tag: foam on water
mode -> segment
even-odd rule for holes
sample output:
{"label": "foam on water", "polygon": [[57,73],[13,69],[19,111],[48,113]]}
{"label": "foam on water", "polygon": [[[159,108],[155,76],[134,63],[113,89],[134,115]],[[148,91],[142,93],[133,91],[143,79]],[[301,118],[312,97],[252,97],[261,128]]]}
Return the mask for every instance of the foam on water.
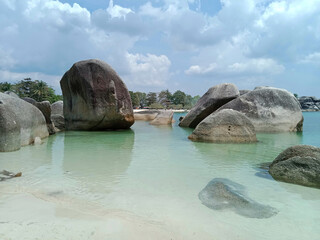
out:
{"label": "foam on water", "polygon": [[[108,239],[195,239],[299,239],[318,240],[320,235],[320,190],[274,181],[267,173],[260,170],[259,166],[263,163],[272,161],[280,152],[290,146],[298,144],[310,144],[320,147],[320,113],[305,113],[304,133],[257,134],[259,142],[255,144],[217,144],[192,142],[187,139],[192,130],[177,127],[178,120],[172,127],[162,127],[152,126],[145,122],[136,122],[130,131],[102,132],[72,132],[60,133],[50,137],[40,145],[23,147],[20,151],[0,154],[0,170],[4,169],[14,172],[22,172],[22,177],[0,182],[0,239]],[[249,197],[257,203],[270,206],[278,210],[278,214],[271,217],[262,219],[245,217],[232,211],[210,209],[202,204],[197,194],[214,178],[224,178],[244,186]],[[176,121],[181,114],[175,114]]]}

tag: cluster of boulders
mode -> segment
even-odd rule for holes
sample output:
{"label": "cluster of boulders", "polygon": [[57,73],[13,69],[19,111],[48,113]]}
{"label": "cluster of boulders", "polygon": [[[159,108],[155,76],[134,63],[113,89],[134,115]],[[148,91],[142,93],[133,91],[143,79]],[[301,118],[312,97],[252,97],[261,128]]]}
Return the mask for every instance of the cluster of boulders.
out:
{"label": "cluster of boulders", "polygon": [[[69,130],[102,130],[125,129],[129,128],[134,122],[133,110],[129,93],[126,86],[114,70],[107,64],[99,60],[88,60],[75,63],[64,75],[60,82],[63,94],[64,101],[60,101],[56,102],[51,105],[48,101],[38,102],[31,98],[25,98],[21,99],[13,92],[0,93],[0,151],[5,152],[18,150],[22,146],[34,143],[41,143],[41,139],[58,131]],[[162,114],[158,121],[164,121]]]}
{"label": "cluster of boulders", "polygon": [[301,106],[301,109],[304,111],[320,111],[320,99],[318,99],[315,97],[301,96],[303,97],[299,97],[298,100]]}
{"label": "cluster of boulders", "polygon": [[303,123],[303,118],[299,103],[292,93],[288,92],[287,90],[269,87],[258,87],[251,91],[247,90],[239,91],[234,84],[224,83],[211,88],[201,97],[197,103],[185,117],[180,121],[179,126],[186,127],[195,128],[194,132],[188,137],[192,140],[199,141],[245,143],[256,142],[256,132],[291,132],[302,131]]}

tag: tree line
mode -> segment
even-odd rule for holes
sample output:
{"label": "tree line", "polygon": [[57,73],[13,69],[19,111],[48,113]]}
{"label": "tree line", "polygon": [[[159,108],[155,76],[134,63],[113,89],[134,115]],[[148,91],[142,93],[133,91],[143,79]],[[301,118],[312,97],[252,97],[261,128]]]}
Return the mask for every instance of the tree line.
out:
{"label": "tree line", "polygon": [[[143,108],[147,107],[152,108],[160,108],[182,109],[190,109],[197,102],[200,97],[199,95],[193,97],[179,90],[175,91],[173,94],[168,90],[163,90],[159,93],[153,92],[146,93],[142,92],[137,92],[129,91],[131,97],[133,108]],[[25,78],[15,83],[4,82],[0,82],[0,92],[4,92],[9,91],[16,93],[20,98],[29,97],[39,102],[48,100],[51,103],[58,101],[63,99],[61,95],[56,95],[54,89],[45,82],[41,80],[33,80],[30,78]]]}
{"label": "tree line", "polygon": [[62,100],[62,95],[56,95],[54,89],[51,87],[45,82],[41,80],[34,80],[34,81],[30,78],[25,78],[14,84],[6,82],[1,82],[0,85],[0,92],[4,92],[9,91],[16,93],[20,98],[29,97],[39,102],[48,100],[51,103],[55,102],[59,100]]}
{"label": "tree line", "polygon": [[182,91],[178,90],[172,94],[169,90],[163,90],[159,93],[153,92],[146,93],[142,92],[137,92],[129,91],[131,98],[133,107],[136,108],[145,108],[145,107],[162,109],[160,108],[180,109],[184,108],[185,109],[190,109],[197,102],[200,97],[199,95],[193,97],[187,94]]}

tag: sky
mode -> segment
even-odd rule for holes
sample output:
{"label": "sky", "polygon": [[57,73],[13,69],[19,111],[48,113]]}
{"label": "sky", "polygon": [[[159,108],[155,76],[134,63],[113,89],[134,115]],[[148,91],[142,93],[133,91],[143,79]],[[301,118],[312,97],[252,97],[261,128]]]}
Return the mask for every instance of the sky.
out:
{"label": "sky", "polygon": [[45,81],[61,94],[59,82],[63,74],[77,61],[94,58],[103,60],[114,68],[130,90],[147,92],[168,89],[173,92],[179,89],[191,95],[203,95],[210,87],[222,83],[234,83],[240,89],[252,89],[257,86],[270,86],[284,88],[301,96],[305,95],[320,97],[320,0],[182,0],[59,0],[0,0],[0,81],[16,82],[26,77]]}

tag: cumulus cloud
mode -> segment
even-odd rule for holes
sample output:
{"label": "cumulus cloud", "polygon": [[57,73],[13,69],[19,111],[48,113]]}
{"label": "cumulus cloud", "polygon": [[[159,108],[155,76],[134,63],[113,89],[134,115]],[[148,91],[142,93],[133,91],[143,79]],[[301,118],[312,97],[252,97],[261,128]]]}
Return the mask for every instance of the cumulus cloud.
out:
{"label": "cumulus cloud", "polygon": [[129,81],[127,82],[132,82],[138,85],[157,86],[164,86],[169,78],[169,70],[171,63],[167,56],[163,55],[158,56],[151,54],[144,55],[138,54],[133,54],[127,53],[127,59],[129,67],[129,71],[130,75],[124,77]]}

